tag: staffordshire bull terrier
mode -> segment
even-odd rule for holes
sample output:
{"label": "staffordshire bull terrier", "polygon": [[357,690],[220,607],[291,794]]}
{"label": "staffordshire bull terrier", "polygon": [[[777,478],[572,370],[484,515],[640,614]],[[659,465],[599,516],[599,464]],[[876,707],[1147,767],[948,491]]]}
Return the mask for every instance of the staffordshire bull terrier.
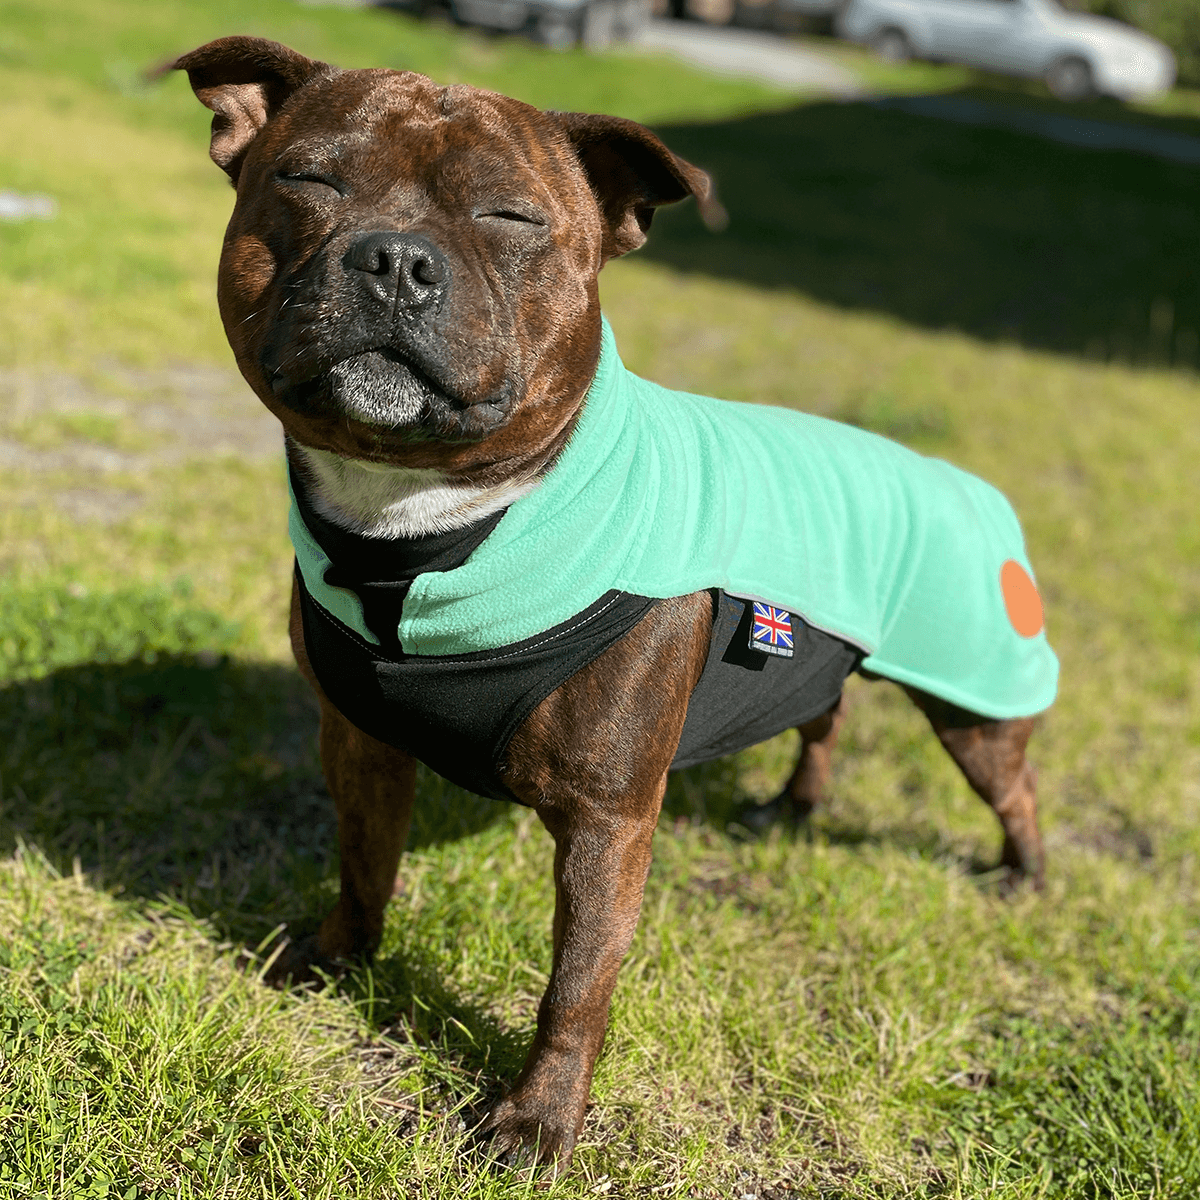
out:
{"label": "staffordshire bull terrier", "polygon": [[178,58],[201,102],[214,112],[210,155],[237,187],[219,270],[219,308],[242,374],[284,427],[293,502],[290,524],[296,555],[291,631],[297,663],[320,699],[322,763],[338,813],[341,896],[313,939],[290,945],[275,966],[281,980],[371,954],[379,941],[409,823],[417,759],[471,790],[533,807],[556,841],[552,969],[524,1070],[479,1128],[498,1153],[566,1164],[579,1133],[618,968],[635,932],[667,772],[799,727],[801,756],[778,804],[802,815],[821,799],[843,714],[842,683],[851,670],[896,681],[910,693],[971,786],[999,816],[1011,878],[1043,879],[1033,771],[1024,754],[1036,715],[1053,701],[1057,672],[1017,521],[1003,498],[980,480],[873,435],[799,413],[672,393],[627,373],[600,312],[596,280],[604,263],[643,244],[656,207],[694,197],[712,222],[721,215],[708,177],[631,120],[538,110],[507,97],[395,70],[341,70],[262,39],[230,36]]}

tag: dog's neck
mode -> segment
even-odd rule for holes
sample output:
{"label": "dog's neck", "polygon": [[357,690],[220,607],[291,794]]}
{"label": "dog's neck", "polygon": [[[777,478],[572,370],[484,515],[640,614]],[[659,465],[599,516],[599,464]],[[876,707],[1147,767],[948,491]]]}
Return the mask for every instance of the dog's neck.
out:
{"label": "dog's neck", "polygon": [[442,472],[433,469],[396,467],[344,457],[289,441],[289,454],[311,489],[310,500],[322,516],[349,532],[372,538],[403,539],[444,532],[469,525],[513,503],[536,487],[536,479],[517,480],[486,487],[449,482]]}

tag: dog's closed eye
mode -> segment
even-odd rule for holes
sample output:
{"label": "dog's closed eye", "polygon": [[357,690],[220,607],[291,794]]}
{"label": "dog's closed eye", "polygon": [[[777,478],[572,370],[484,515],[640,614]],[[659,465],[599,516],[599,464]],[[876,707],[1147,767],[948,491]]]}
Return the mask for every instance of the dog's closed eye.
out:
{"label": "dog's closed eye", "polygon": [[542,215],[531,209],[511,207],[506,206],[476,212],[474,216],[478,219],[492,219],[536,226],[544,226],[548,223]]}
{"label": "dog's closed eye", "polygon": [[276,179],[282,183],[296,187],[302,187],[325,192],[332,192],[339,196],[344,194],[343,187],[331,177],[315,171],[297,170],[281,170],[276,173]]}

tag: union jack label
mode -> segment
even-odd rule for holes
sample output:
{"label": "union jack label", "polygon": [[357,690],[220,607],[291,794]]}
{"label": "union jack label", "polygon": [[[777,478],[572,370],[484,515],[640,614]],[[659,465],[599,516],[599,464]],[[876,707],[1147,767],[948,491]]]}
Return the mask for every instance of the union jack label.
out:
{"label": "union jack label", "polygon": [[753,618],[749,641],[749,649],[783,657],[792,657],[794,652],[791,616],[788,612],[760,602],[753,602]]}

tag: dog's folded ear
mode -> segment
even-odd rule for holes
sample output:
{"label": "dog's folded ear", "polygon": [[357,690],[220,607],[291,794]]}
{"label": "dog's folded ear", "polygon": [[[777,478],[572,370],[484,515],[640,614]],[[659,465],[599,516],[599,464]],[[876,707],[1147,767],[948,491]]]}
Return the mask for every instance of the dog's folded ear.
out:
{"label": "dog's folded ear", "polygon": [[637,122],[615,117],[575,113],[554,113],[561,122],[590,183],[606,227],[602,255],[605,260],[628,253],[644,243],[656,207],[695,196],[705,225],[713,231],[723,229],[729,220],[715,193],[711,176],[672,153],[656,135]]}
{"label": "dog's folded ear", "polygon": [[171,70],[185,70],[198,100],[214,112],[210,156],[236,182],[245,153],[258,132],[292,94],[307,83],[336,74],[338,68],[307,58],[276,42],[254,37],[232,36],[215,40],[162,66],[153,74],[160,75]]}

